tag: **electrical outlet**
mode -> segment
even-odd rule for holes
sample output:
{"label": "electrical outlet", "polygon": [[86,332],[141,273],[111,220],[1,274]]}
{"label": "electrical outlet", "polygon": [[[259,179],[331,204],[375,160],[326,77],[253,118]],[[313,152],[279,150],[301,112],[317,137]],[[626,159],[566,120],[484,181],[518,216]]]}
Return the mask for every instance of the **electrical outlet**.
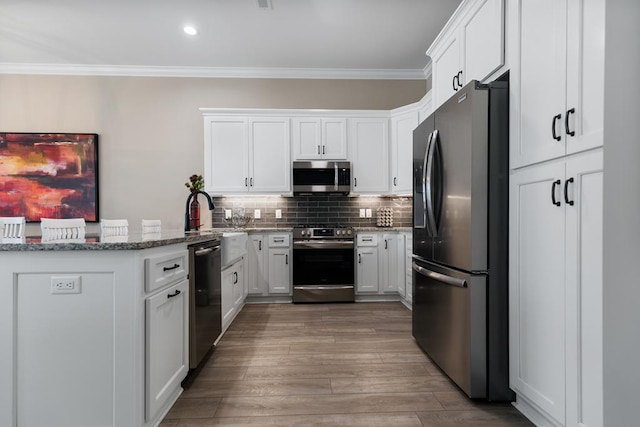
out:
{"label": "electrical outlet", "polygon": [[255,209],[254,212],[254,219],[260,219],[261,217],[261,210],[259,209]]}
{"label": "electrical outlet", "polygon": [[230,209],[226,209],[224,210],[225,214],[225,219],[227,219],[231,218],[232,214],[232,210]]}
{"label": "electrical outlet", "polygon": [[81,277],[76,275],[74,276],[51,276],[51,294],[62,294],[81,293]]}
{"label": "electrical outlet", "polygon": [[366,211],[366,218],[371,218],[372,216],[372,210],[371,208],[367,208]]}
{"label": "electrical outlet", "polygon": [[366,210],[364,209],[360,209],[359,212],[359,217],[361,218],[365,218],[366,216]]}
{"label": "electrical outlet", "polygon": [[276,209],[275,212],[275,218],[277,219],[281,219],[282,217],[282,210],[280,209]]}

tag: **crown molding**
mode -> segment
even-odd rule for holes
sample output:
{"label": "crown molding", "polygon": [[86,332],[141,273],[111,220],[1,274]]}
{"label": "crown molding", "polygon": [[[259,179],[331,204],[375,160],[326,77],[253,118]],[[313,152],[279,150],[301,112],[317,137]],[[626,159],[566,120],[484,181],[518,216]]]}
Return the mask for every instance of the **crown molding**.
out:
{"label": "crown molding", "polygon": [[101,65],[5,63],[0,63],[0,74],[70,75],[81,76],[123,76],[146,77],[176,77],[199,78],[262,78],[285,79],[351,79],[374,80],[425,80],[425,71],[420,69],[341,69],[323,68],[317,69],[309,68],[244,68],[222,67],[123,66]]}
{"label": "crown molding", "polygon": [[424,66],[423,72],[425,79],[427,79],[431,76],[432,72],[432,63],[431,58],[425,67]]}

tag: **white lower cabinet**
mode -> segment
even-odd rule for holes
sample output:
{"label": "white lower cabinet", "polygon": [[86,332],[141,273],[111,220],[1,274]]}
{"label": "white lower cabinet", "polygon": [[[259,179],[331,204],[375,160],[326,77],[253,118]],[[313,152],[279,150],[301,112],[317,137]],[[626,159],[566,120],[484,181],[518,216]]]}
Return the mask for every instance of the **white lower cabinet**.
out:
{"label": "white lower cabinet", "polygon": [[359,293],[377,293],[379,289],[378,276],[378,247],[357,247],[356,251],[357,263],[356,273],[357,279],[356,291]]}
{"label": "white lower cabinet", "polygon": [[356,292],[367,294],[385,294],[398,293],[402,298],[406,295],[405,248],[405,234],[396,232],[366,232],[357,234],[356,265],[357,280]]}
{"label": "white lower cabinet", "polygon": [[222,327],[224,333],[230,324],[241,309],[244,302],[244,259],[240,258],[232,264],[225,268],[222,272],[222,296],[221,300],[222,310]]}
{"label": "white lower cabinet", "polygon": [[292,286],[292,262],[291,233],[254,233],[250,234],[247,263],[249,295],[253,297],[261,297],[290,295]]}
{"label": "white lower cabinet", "polygon": [[146,421],[154,419],[179,387],[189,368],[188,342],[189,328],[188,308],[189,302],[188,287],[188,280],[183,280],[145,299],[146,321],[146,331],[145,414]]}
{"label": "white lower cabinet", "polygon": [[515,171],[510,180],[510,385],[516,393],[518,404],[525,413],[535,412],[551,425],[582,426],[603,426],[602,377],[602,196],[602,150],[596,150],[567,159]]}
{"label": "white lower cabinet", "polygon": [[268,251],[268,288],[269,294],[291,294],[292,272],[292,260],[291,237],[291,233],[278,233],[267,235],[269,248]]}
{"label": "white lower cabinet", "polygon": [[384,234],[380,243],[381,247],[379,252],[381,269],[380,270],[382,282],[382,291],[387,293],[392,292],[396,292],[403,296],[405,288],[404,253],[404,235],[395,234]]}
{"label": "white lower cabinet", "polygon": [[251,234],[249,237],[247,265],[248,275],[247,279],[248,285],[248,294],[254,296],[260,296],[268,294],[268,284],[269,280],[268,271],[267,243],[266,239],[267,235],[261,233],[259,234]]}

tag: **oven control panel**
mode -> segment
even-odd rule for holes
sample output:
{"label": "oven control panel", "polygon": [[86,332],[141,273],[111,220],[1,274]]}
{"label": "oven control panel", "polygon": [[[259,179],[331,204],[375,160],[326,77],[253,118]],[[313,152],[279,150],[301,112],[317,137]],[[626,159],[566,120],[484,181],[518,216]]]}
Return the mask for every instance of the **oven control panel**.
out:
{"label": "oven control panel", "polygon": [[352,227],[296,227],[293,231],[293,239],[353,239],[355,234]]}

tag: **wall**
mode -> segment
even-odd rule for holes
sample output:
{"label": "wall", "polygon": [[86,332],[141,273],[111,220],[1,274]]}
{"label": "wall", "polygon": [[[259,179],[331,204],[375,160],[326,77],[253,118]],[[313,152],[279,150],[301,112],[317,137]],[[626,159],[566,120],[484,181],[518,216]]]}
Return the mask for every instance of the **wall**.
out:
{"label": "wall", "polygon": [[[245,208],[245,214],[254,217],[254,209],[261,209],[261,219],[254,219],[250,225],[261,228],[284,227],[291,227],[301,224],[321,224],[329,226],[345,225],[355,227],[376,227],[376,209],[384,207],[393,208],[393,227],[412,227],[412,197],[389,197],[367,196],[352,197],[342,196],[297,196],[295,197],[220,197],[214,198],[215,208],[213,218],[214,227],[228,227],[224,219],[224,209]],[[372,218],[359,218],[359,210],[368,208],[372,210]],[[275,209],[282,209],[282,219],[275,219]]]}
{"label": "wall", "polygon": [[[142,218],[163,220],[163,228],[183,228],[184,204],[188,194],[184,184],[192,173],[203,173],[203,125],[199,107],[355,109],[391,109],[420,100],[426,92],[425,80],[403,80],[399,81],[280,79],[233,79],[70,76],[0,75],[0,92],[4,99],[0,106],[0,132],[83,132],[99,134],[99,190],[100,216],[104,218],[128,218],[134,231]],[[38,224],[29,224],[27,234],[39,234]],[[91,225],[88,231],[97,230],[97,225]]]}
{"label": "wall", "polygon": [[636,45],[640,37],[640,3],[636,0],[606,0],[605,53],[604,184],[604,235],[603,285],[604,403],[604,427],[624,427],[638,424],[637,396],[640,383],[640,370],[637,365],[640,352],[640,312],[638,308],[640,301],[637,266],[640,259],[640,221],[637,216],[640,211],[640,170],[638,163],[640,156],[640,144],[638,144],[640,108],[640,86],[633,84],[619,84],[622,76],[640,76],[640,51]]}

